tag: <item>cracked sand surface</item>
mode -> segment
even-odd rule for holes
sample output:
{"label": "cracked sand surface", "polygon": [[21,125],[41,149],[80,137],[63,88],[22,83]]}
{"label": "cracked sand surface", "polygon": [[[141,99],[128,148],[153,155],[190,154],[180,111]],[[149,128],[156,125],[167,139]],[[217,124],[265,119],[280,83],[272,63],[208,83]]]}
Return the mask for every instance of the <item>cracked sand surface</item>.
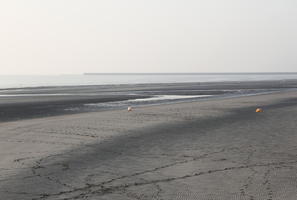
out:
{"label": "cracked sand surface", "polygon": [[[297,107],[296,92],[273,94],[229,99],[167,105],[140,108],[130,113],[123,111],[112,111],[20,121],[0,124],[1,141],[0,152],[0,200],[15,199],[27,200],[81,199],[93,200],[102,199],[122,200],[177,199],[225,199],[254,200],[259,199],[270,200],[297,199],[297,142],[296,127]],[[264,113],[258,114],[254,113],[254,107],[260,104],[264,105]]]}

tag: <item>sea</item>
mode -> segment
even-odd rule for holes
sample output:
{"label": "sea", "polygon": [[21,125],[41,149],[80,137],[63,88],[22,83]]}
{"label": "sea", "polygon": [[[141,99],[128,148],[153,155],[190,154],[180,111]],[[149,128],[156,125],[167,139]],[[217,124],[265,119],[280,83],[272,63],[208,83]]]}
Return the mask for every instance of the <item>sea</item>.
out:
{"label": "sea", "polygon": [[0,89],[16,88],[37,87],[64,86],[96,85],[104,85],[127,84],[137,84],[160,83],[175,83],[198,82],[215,82],[238,81],[256,81],[279,80],[289,80],[293,79],[297,80],[297,73],[178,73],[153,73],[147,74],[136,73],[132,74],[92,74],[70,75],[0,75]]}

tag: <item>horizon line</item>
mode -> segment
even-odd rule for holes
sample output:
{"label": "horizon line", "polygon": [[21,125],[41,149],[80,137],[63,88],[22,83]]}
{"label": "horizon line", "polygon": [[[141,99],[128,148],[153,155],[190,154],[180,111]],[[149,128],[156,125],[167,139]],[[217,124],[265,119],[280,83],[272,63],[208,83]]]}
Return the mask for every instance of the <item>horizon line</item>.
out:
{"label": "horizon line", "polygon": [[236,75],[237,74],[297,74],[297,72],[158,72],[138,73],[140,72],[124,73],[117,72],[113,73],[104,73],[98,72],[100,73],[93,72],[89,72],[87,73],[83,73],[83,75],[206,75],[223,74],[228,75],[228,74],[232,75],[232,74]]}
{"label": "horizon line", "polygon": [[96,72],[76,73],[58,73],[52,74],[54,73],[43,74],[39,73],[33,74],[26,74],[28,73],[22,74],[0,74],[0,76],[60,76],[67,75],[65,76],[72,75],[217,75],[231,75],[250,74],[260,74],[267,75],[272,74],[270,75],[277,74],[297,74],[297,70],[296,72],[288,72],[284,71],[286,72]]}

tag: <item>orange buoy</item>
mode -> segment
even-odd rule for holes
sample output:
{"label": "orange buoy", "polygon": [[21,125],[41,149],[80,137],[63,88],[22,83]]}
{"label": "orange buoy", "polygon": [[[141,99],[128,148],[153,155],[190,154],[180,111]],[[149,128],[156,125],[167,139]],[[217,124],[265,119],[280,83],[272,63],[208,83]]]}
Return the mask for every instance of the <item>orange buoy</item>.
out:
{"label": "orange buoy", "polygon": [[261,108],[257,108],[256,111],[258,113],[263,112],[263,109]]}
{"label": "orange buoy", "polygon": [[129,112],[132,111],[132,107],[128,107],[128,109],[127,109]]}

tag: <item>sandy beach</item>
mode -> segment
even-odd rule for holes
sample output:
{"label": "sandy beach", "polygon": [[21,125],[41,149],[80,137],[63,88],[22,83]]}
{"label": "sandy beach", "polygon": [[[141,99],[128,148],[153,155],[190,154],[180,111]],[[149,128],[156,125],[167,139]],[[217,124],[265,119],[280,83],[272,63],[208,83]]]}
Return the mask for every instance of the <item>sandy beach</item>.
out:
{"label": "sandy beach", "polygon": [[1,28],[0,69],[0,200],[297,200],[297,11],[297,1],[237,1],[233,0],[193,1],[174,0],[166,1],[116,1],[78,1],[2,0],[0,4]]}
{"label": "sandy beach", "polygon": [[[185,95],[212,96],[208,98],[223,98],[233,96],[242,96],[261,93],[280,91],[297,88],[297,80],[284,80],[280,81],[274,80],[269,81],[228,82],[185,83],[139,84],[107,85],[71,86],[24,88],[0,89],[0,122],[13,121],[23,119],[30,119],[50,116],[54,116],[87,112],[94,112],[114,108],[118,109],[127,108],[127,104],[107,106],[104,104],[114,102],[122,103],[126,101],[142,98],[156,97],[164,95]],[[97,104],[98,106],[89,107],[85,104]],[[149,104],[160,104],[160,101],[146,103]]]}
{"label": "sandy beach", "polygon": [[[233,199],[240,200],[295,200],[297,196],[297,137],[296,133],[297,91],[283,91],[276,93],[193,102],[141,107],[127,113],[126,109],[55,116],[0,123],[0,200],[68,200],[72,199],[103,200],[161,199],[166,200],[178,199],[229,200]],[[254,113],[257,106],[264,109],[264,113]]]}

